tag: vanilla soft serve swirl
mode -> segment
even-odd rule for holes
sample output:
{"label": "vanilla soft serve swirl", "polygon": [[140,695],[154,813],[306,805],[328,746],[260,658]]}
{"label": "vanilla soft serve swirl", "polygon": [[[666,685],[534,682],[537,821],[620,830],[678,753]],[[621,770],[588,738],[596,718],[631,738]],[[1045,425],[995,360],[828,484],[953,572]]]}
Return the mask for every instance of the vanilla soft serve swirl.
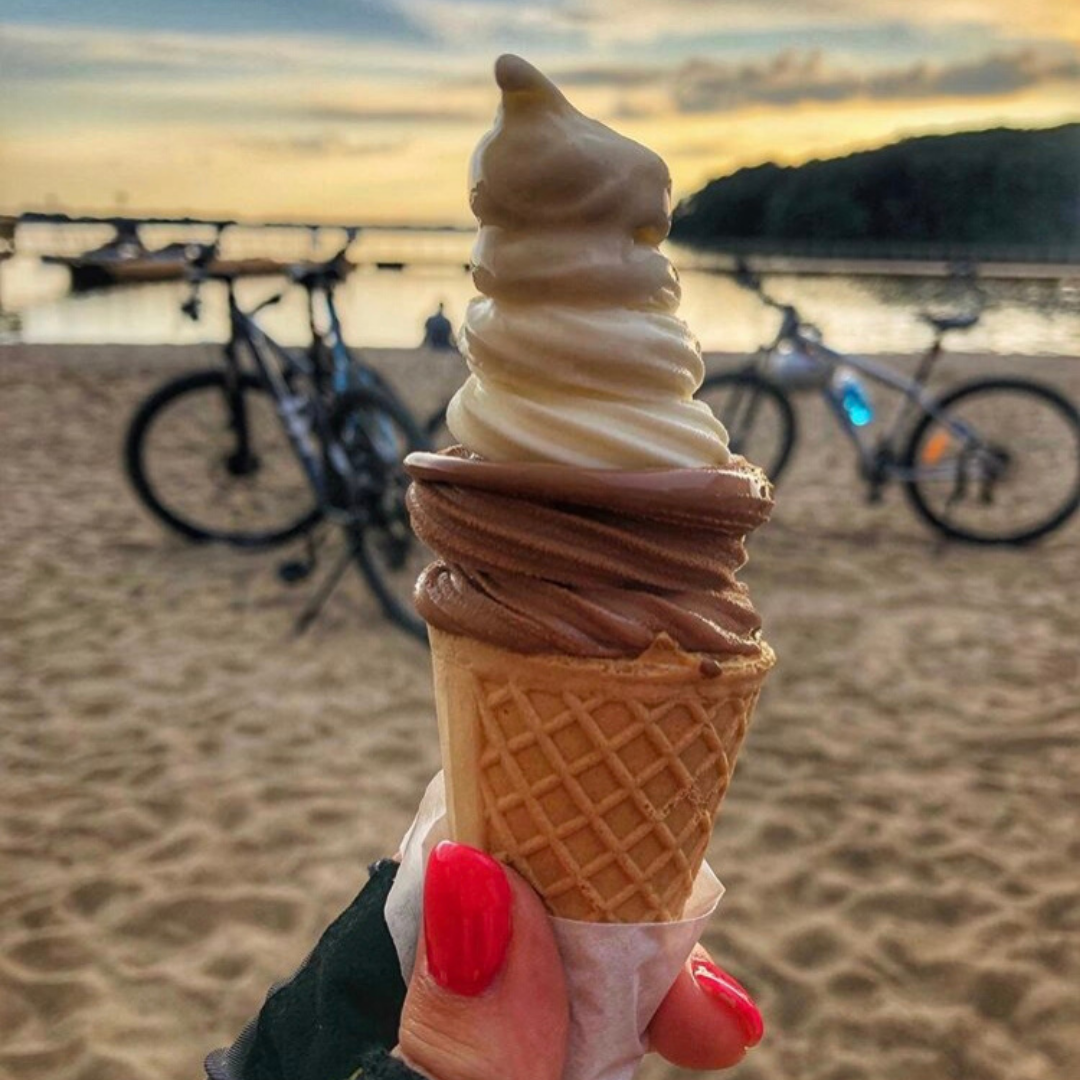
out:
{"label": "vanilla soft serve swirl", "polygon": [[705,375],[698,342],[675,313],[681,296],[676,273],[657,248],[669,231],[671,178],[658,155],[578,112],[549,80],[522,59],[505,55],[495,69],[503,100],[494,126],[478,147],[471,162],[471,206],[481,225],[473,256],[475,284],[483,295],[469,304],[462,339],[471,375],[450,405],[448,423],[455,437],[474,454],[493,462],[546,462],[597,468],[679,468],[724,465],[729,461],[726,432],[705,404],[692,398]]}

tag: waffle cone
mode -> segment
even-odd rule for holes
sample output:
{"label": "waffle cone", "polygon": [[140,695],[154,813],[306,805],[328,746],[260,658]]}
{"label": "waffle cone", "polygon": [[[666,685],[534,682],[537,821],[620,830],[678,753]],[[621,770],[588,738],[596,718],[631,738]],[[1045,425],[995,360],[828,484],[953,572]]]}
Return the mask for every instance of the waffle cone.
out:
{"label": "waffle cone", "polygon": [[684,652],[665,634],[638,658],[616,660],[521,654],[430,628],[436,697],[451,836],[488,851],[520,872],[544,899],[553,914],[569,919],[621,923],[671,921],[680,918],[701,863],[763,680],[776,658],[767,644],[756,657],[715,658]]}

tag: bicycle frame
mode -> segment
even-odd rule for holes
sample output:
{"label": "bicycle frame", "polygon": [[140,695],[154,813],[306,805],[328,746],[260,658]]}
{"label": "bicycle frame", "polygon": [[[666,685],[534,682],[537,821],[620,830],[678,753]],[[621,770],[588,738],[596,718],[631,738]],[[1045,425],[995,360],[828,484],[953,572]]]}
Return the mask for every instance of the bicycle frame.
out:
{"label": "bicycle frame", "polygon": [[[377,370],[356,360],[345,344],[340,318],[335,303],[333,286],[327,285],[321,289],[328,322],[327,330],[320,332],[315,317],[315,288],[308,287],[309,322],[312,335],[313,365],[318,370],[320,353],[328,355],[330,376],[334,394],[341,394],[351,389],[367,390],[391,399],[403,409],[407,408],[390,385]],[[357,421],[363,421],[372,446],[386,465],[392,464],[396,459],[398,450],[393,424],[383,411],[360,408],[357,413]]]}
{"label": "bicycle frame", "polygon": [[784,305],[774,305],[782,309],[783,317],[781,328],[772,344],[762,351],[762,357],[772,353],[785,343],[790,343],[827,367],[832,375],[840,368],[849,368],[903,396],[889,424],[872,439],[868,430],[855,424],[844,409],[831,377],[820,392],[841,428],[856,450],[862,475],[873,484],[886,480],[909,481],[913,479],[950,475],[949,467],[920,466],[913,469],[904,467],[897,462],[899,439],[912,413],[920,411],[933,417],[949,432],[968,445],[982,441],[974,430],[938,406],[936,395],[927,390],[925,383],[941,352],[941,340],[939,335],[924,355],[914,378],[901,374],[885,364],[861,356],[841,353],[806,333],[795,309]]}
{"label": "bicycle frame", "polygon": [[[266,384],[291,445],[320,502],[325,500],[325,472],[322,460],[310,441],[312,430],[325,427],[317,394],[310,398],[293,392],[292,382],[297,374],[310,377],[317,388],[320,380],[317,364],[313,362],[306,366],[272,338],[259,326],[254,317],[260,311],[281,300],[280,293],[260,303],[250,314],[239,309],[232,281],[228,281],[228,303],[230,322],[230,337],[224,348],[227,369],[236,374],[242,369],[238,346],[245,344],[257,371]],[[311,410],[315,415],[306,415]]]}

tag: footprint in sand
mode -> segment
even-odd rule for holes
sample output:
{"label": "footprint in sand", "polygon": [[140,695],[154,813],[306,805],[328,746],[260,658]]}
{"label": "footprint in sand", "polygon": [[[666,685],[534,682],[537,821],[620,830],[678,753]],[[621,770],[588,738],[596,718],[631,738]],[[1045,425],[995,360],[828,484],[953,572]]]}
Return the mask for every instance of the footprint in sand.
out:
{"label": "footprint in sand", "polygon": [[86,968],[93,961],[93,951],[87,947],[86,942],[71,934],[59,933],[42,933],[10,946],[7,953],[9,958],[26,969],[37,972],[48,973],[75,971]]}
{"label": "footprint in sand", "polygon": [[782,946],[785,959],[800,970],[812,970],[827,966],[846,952],[846,945],[832,928],[825,926],[815,926],[800,930],[786,937]]}
{"label": "footprint in sand", "polygon": [[4,973],[0,970],[0,1030],[8,1040],[12,1038],[31,1021],[33,1014],[26,1000],[18,991],[18,980],[14,979],[9,980]]}
{"label": "footprint in sand", "polygon": [[129,901],[142,894],[143,888],[136,884],[111,878],[92,880],[76,887],[68,894],[68,904],[79,914],[86,917],[94,917],[102,910],[115,904]]}
{"label": "footprint in sand", "polygon": [[99,999],[100,993],[89,981],[75,978],[23,978],[18,983],[20,992],[29,1003],[38,1020],[49,1026],[61,1023],[78,1013],[93,1006]]}
{"label": "footprint in sand", "polygon": [[1074,932],[1080,929],[1080,893],[1070,891],[1050,896],[1040,903],[1037,909],[1037,918],[1039,926],[1045,930]]}
{"label": "footprint in sand", "polygon": [[154,901],[144,904],[140,911],[122,925],[121,932],[134,938],[151,939],[165,945],[180,947],[202,940],[231,923],[240,923],[276,934],[289,932],[297,925],[303,913],[303,902],[291,898],[254,894],[235,897],[216,897],[189,893],[164,901]]}
{"label": "footprint in sand", "polygon": [[8,1047],[0,1051],[0,1065],[3,1075],[11,1080],[37,1080],[60,1075],[85,1054],[85,1043],[81,1038],[67,1041],[24,1047]]}
{"label": "footprint in sand", "polygon": [[791,824],[778,822],[765,822],[759,829],[759,840],[763,850],[777,853],[793,849],[802,841],[801,832]]}
{"label": "footprint in sand", "polygon": [[857,970],[846,969],[838,972],[830,978],[826,985],[830,994],[846,1000],[866,1001],[878,992],[879,984],[874,977]]}
{"label": "footprint in sand", "polygon": [[251,967],[251,957],[237,953],[233,953],[212,958],[202,966],[203,973],[209,978],[222,983],[230,983],[241,979]]}
{"label": "footprint in sand", "polygon": [[127,1060],[118,1057],[95,1054],[75,1073],[75,1080],[146,1080],[146,1072]]}
{"label": "footprint in sand", "polygon": [[970,999],[980,1015],[990,1020],[1005,1021],[1012,1019],[1034,981],[1028,972],[1013,969],[986,970],[977,974],[971,985]]}

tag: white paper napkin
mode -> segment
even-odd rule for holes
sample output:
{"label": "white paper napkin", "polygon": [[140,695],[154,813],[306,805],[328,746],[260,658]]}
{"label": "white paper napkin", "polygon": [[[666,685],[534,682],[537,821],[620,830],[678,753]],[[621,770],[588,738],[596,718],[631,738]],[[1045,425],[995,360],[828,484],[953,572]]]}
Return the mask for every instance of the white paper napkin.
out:
{"label": "white paper napkin", "polygon": [[[555,918],[551,919],[566,971],[571,1011],[571,1023],[565,1080],[629,1080],[647,1050],[645,1029],[693,948],[723,893],[723,887],[706,864],[698,875],[682,921],[662,924],[599,924]],[[413,968],[422,913],[423,876],[429,851],[447,835],[443,777],[441,771],[428,786],[415,819],[401,842],[401,865],[387,900],[385,915],[406,983]]]}

